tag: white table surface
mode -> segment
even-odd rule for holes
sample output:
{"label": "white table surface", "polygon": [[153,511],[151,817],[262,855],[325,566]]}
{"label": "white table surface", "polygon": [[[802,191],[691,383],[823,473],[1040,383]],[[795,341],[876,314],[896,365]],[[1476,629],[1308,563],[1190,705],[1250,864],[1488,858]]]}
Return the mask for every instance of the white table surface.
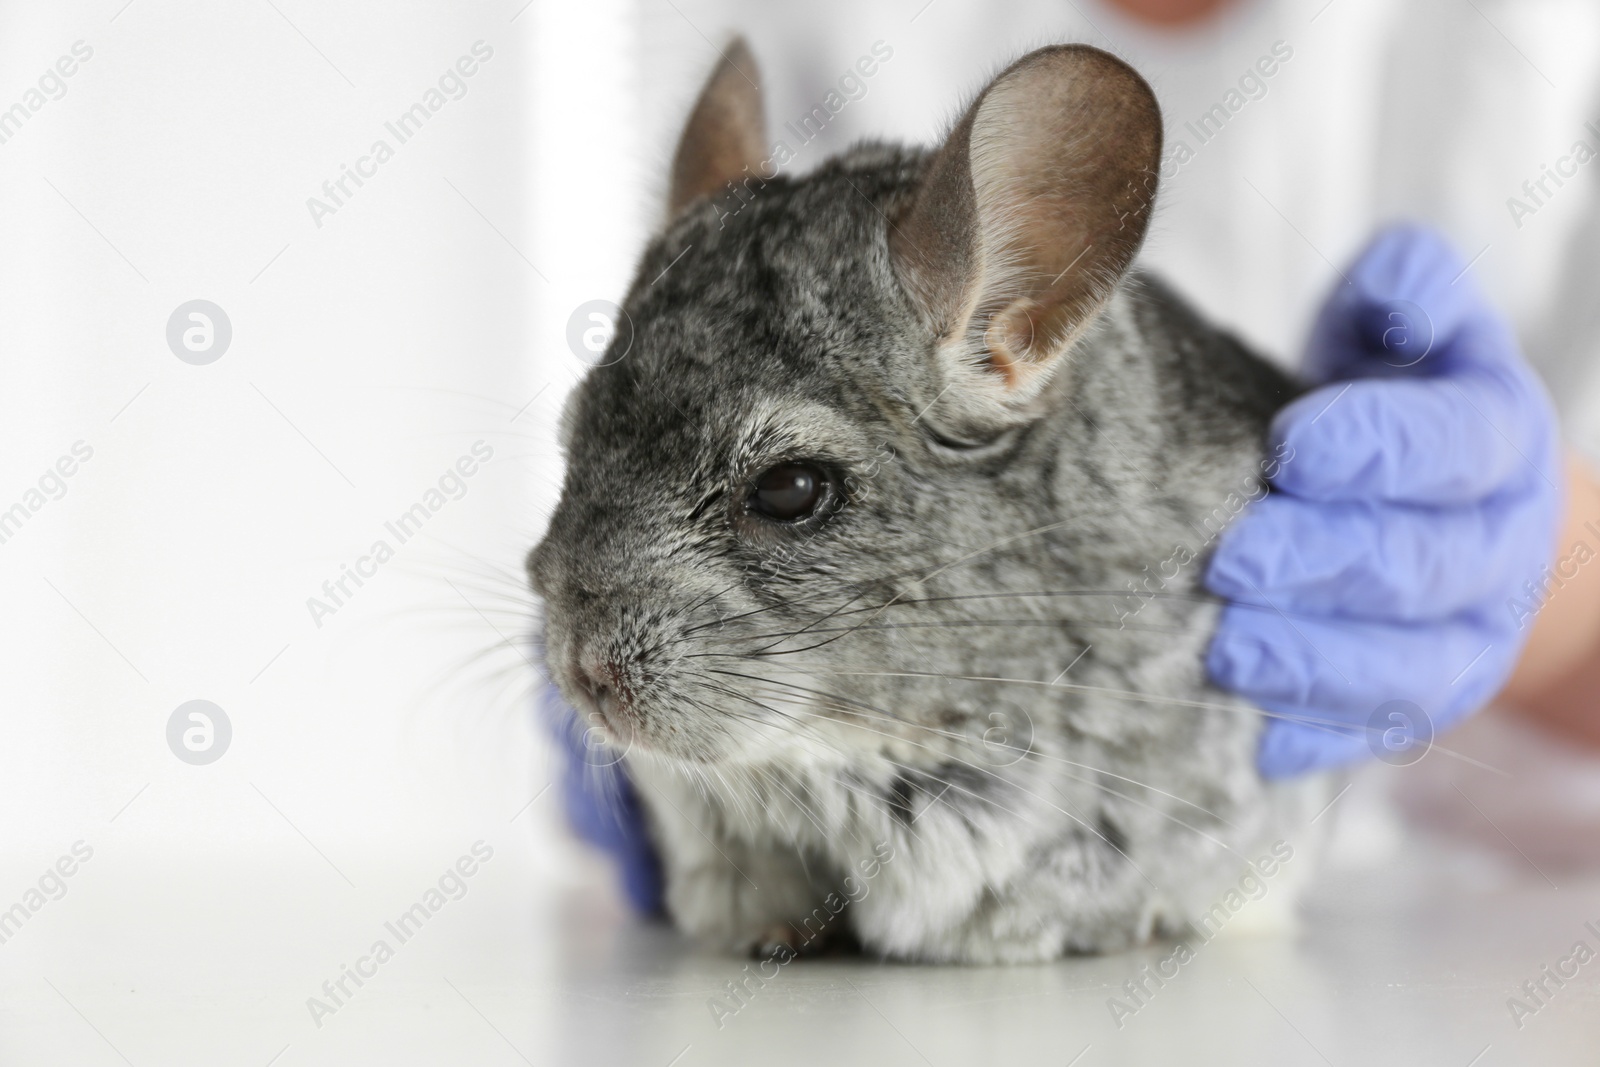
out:
{"label": "white table surface", "polygon": [[[1395,827],[1372,779],[1400,772],[1380,769],[1343,800],[1340,849],[1302,904],[1295,931],[1217,938],[1119,1027],[1107,1005],[1121,984],[1169,949],[1014,968],[918,967],[855,959],[802,960],[785,967],[739,1011],[719,1020],[708,1004],[746,964],[696,950],[668,928],[629,916],[602,862],[575,846],[542,840],[556,819],[548,798],[489,832],[419,842],[414,850],[319,849],[285,828],[275,844],[176,851],[141,843],[138,803],[109,827],[61,900],[48,903],[0,951],[0,1062],[8,1065],[309,1064],[771,1064],[1188,1064],[1479,1065],[1595,1063],[1600,1042],[1600,960],[1589,964],[1518,1028],[1506,1000],[1581,939],[1600,944],[1583,923],[1600,923],[1600,880],[1530,847],[1514,850]],[[385,932],[383,928],[480,836],[494,837],[495,854],[440,911],[319,1026],[306,1002]]]}

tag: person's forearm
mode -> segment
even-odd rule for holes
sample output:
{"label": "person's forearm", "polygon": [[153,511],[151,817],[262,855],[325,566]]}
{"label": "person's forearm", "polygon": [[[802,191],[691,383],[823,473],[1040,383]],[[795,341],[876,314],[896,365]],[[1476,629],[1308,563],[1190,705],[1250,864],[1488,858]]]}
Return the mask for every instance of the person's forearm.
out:
{"label": "person's forearm", "polygon": [[[1567,465],[1568,506],[1553,565],[1532,590],[1544,601],[1514,675],[1500,695],[1500,702],[1529,717],[1600,746],[1600,484],[1584,462],[1570,455]],[[1537,607],[1531,596],[1525,603]]]}

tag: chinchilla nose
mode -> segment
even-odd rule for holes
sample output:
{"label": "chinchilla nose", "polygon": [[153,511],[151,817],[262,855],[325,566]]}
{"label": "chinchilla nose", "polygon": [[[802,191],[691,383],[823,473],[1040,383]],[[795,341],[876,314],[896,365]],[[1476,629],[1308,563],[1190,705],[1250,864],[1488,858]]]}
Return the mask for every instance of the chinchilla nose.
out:
{"label": "chinchilla nose", "polygon": [[573,674],[579,688],[588,699],[592,710],[599,715],[607,727],[620,736],[626,736],[630,729],[629,717],[632,705],[622,681],[622,672],[616,664],[608,661],[587,661],[579,659],[573,666]]}

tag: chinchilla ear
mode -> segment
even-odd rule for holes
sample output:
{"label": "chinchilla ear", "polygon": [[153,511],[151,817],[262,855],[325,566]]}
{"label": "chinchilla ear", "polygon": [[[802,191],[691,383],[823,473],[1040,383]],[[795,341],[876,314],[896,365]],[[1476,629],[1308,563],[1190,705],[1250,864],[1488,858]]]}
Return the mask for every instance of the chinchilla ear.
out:
{"label": "chinchilla ear", "polygon": [[765,126],[759,73],[745,40],[736,37],[725,50],[698,98],[677,147],[671,171],[668,217],[676,217],[689,203],[722,190],[729,183],[756,173],[765,155]]}
{"label": "chinchilla ear", "polygon": [[889,245],[898,276],[933,335],[947,374],[968,387],[967,401],[997,415],[1036,395],[1075,339],[1101,308],[1136,254],[1147,228],[1155,193],[1162,136],[1158,103],[1146,82],[1124,62],[1091,46],[1070,45],[1032,51],[999,75],[972,104],[929,163],[918,188],[890,230]]}

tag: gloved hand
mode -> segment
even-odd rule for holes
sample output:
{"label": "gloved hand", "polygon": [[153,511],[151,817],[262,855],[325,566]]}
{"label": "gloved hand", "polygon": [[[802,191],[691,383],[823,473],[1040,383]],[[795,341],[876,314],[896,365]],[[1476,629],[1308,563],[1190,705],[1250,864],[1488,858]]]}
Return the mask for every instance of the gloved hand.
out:
{"label": "gloved hand", "polygon": [[566,817],[579,836],[610,854],[619,866],[624,893],[640,913],[655,914],[662,910],[662,881],[659,862],[644,827],[643,813],[634,790],[615,751],[595,744],[575,711],[569,707],[553,684],[545,682],[542,695],[545,717],[553,729],[558,749],[559,785]]}
{"label": "gloved hand", "polygon": [[1327,383],[1286,406],[1270,426],[1268,450],[1286,446],[1270,492],[1225,532],[1205,577],[1210,590],[1230,600],[1208,654],[1208,669],[1217,684],[1246,696],[1271,714],[1257,758],[1263,776],[1282,777],[1375,755],[1400,764],[1419,758],[1433,735],[1491,699],[1509,677],[1524,644],[1555,547],[1565,497],[1556,419],[1547,392],[1522,357],[1509,325],[1479,293],[1463,262],[1437,233],[1413,226],[1382,231],[1338,284],[1314,325],[1306,362],[1310,378]]}

